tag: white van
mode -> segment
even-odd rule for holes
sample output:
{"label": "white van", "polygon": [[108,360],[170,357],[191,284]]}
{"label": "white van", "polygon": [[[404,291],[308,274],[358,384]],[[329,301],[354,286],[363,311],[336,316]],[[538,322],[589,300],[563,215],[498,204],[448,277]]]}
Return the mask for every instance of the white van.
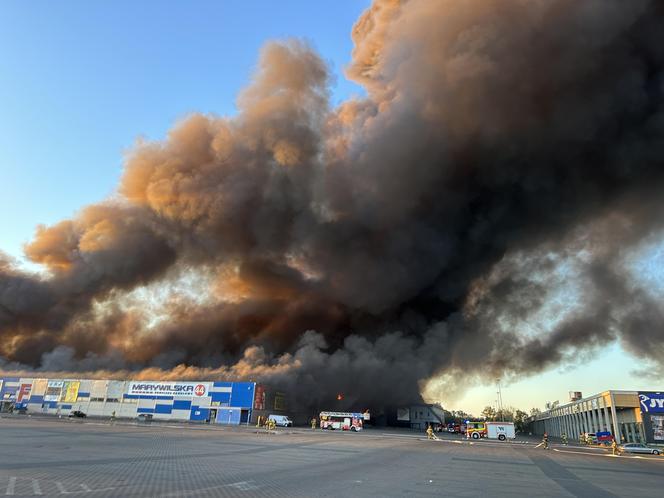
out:
{"label": "white van", "polygon": [[507,439],[515,439],[515,428],[513,423],[509,422],[485,422],[486,428],[486,437],[489,439],[497,439],[501,441],[505,441]]}
{"label": "white van", "polygon": [[270,414],[268,418],[269,420],[273,420],[277,426],[286,427],[290,427],[294,424],[293,423],[287,416]]}

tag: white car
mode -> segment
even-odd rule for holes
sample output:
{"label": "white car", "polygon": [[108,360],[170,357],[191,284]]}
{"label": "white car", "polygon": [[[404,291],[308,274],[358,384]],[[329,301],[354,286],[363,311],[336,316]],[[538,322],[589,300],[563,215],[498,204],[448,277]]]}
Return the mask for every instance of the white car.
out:
{"label": "white car", "polygon": [[620,446],[621,452],[628,453],[638,453],[645,454],[660,455],[661,450],[649,447],[647,445],[639,443],[628,443]]}
{"label": "white car", "polygon": [[270,414],[268,418],[269,420],[273,420],[275,422],[276,426],[286,427],[290,427],[294,424],[293,423],[287,416],[281,415],[276,415]]}

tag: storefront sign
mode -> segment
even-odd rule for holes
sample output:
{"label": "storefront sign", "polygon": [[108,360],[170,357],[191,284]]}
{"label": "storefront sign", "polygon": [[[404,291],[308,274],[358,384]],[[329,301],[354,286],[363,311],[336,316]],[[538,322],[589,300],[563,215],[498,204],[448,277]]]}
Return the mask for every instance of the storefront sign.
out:
{"label": "storefront sign", "polygon": [[614,438],[613,437],[611,433],[607,431],[603,431],[601,432],[597,432],[596,435],[598,441],[610,441]]}
{"label": "storefront sign", "polygon": [[664,413],[664,393],[654,392],[639,392],[639,399],[642,413]]}
{"label": "storefront sign", "polygon": [[20,403],[29,399],[31,390],[32,388],[32,384],[21,384],[21,385],[17,394],[17,402]]}
{"label": "storefront sign", "polygon": [[158,382],[130,381],[128,385],[127,393],[131,395],[148,395],[167,396],[190,397],[202,397],[207,395],[210,387],[210,383],[185,382]]}

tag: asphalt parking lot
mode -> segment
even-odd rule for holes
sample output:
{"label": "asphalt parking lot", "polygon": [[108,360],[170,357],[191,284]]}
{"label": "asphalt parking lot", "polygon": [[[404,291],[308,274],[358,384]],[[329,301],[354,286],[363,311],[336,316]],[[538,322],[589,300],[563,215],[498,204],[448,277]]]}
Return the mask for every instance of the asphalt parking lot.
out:
{"label": "asphalt parking lot", "polygon": [[664,457],[613,457],[603,450],[553,445],[551,450],[537,449],[534,441],[514,444],[484,441],[471,443],[456,437],[445,437],[439,441],[428,441],[421,435],[405,431],[365,430],[362,434],[300,430],[279,430],[274,435],[251,428],[213,428],[170,425],[135,425],[34,418],[1,418],[0,423],[0,496],[56,496],[67,495],[105,497],[251,496],[316,497],[341,496],[566,497],[660,497],[664,484]]}

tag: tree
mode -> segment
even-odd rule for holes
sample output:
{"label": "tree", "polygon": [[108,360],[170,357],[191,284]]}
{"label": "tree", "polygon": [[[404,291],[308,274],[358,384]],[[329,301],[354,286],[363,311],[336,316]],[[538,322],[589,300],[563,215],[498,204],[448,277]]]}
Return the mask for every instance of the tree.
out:
{"label": "tree", "polygon": [[482,410],[481,415],[484,419],[488,421],[492,421],[496,419],[496,414],[497,416],[496,410],[491,406],[487,406]]}
{"label": "tree", "polygon": [[521,410],[517,409],[515,412],[514,416],[515,430],[523,432],[526,430],[526,418],[528,418],[528,414]]}
{"label": "tree", "polygon": [[453,410],[451,411],[445,410],[445,419],[447,423],[453,423],[458,424],[465,423],[466,420],[470,420],[474,418],[473,415],[468,413],[461,410]]}
{"label": "tree", "polygon": [[504,408],[498,410],[497,415],[497,420],[502,421],[508,422],[512,422],[514,418],[514,410],[516,410],[512,407],[502,407]]}
{"label": "tree", "polygon": [[530,416],[536,416],[541,414],[541,410],[538,408],[531,408],[530,412]]}

